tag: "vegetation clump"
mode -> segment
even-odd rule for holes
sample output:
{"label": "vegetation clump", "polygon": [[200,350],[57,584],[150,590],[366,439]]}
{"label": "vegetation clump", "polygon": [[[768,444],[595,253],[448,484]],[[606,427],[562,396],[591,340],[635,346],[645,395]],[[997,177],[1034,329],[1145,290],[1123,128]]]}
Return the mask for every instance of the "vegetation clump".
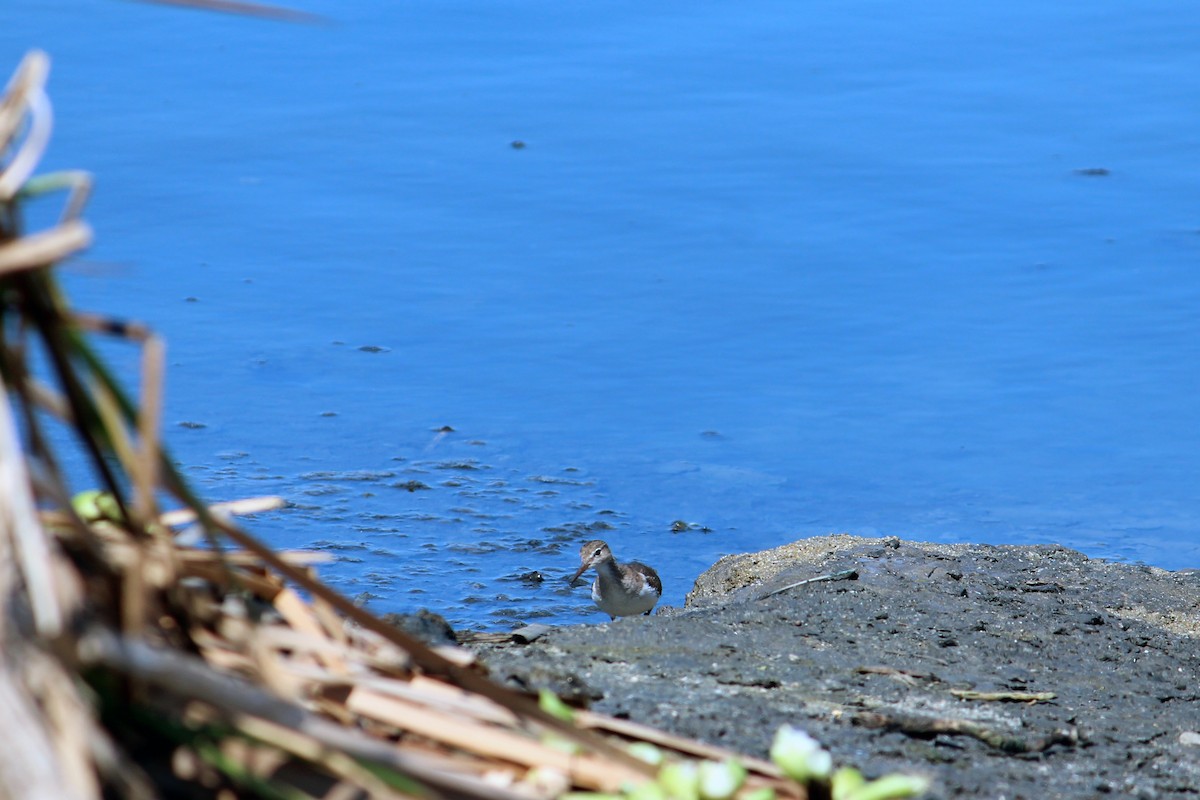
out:
{"label": "vegetation clump", "polygon": [[[426,645],[328,588],[314,574],[323,554],[272,551],[235,522],[233,517],[279,508],[283,500],[269,497],[208,506],[195,496],[160,441],[164,344],[147,326],[73,310],[55,276],[55,265],[89,245],[93,233],[81,217],[92,182],[83,171],[34,175],[51,136],[47,55],[33,51],[22,62],[0,101],[0,531],[0,729],[0,796],[18,798],[262,797],[267,798],[552,798],[580,792],[628,797],[700,800],[831,797],[848,800],[907,796],[920,782],[889,784],[890,794],[846,771],[832,772],[827,753],[795,731],[780,731],[772,764],[566,705],[552,695],[537,700],[492,682],[470,652]],[[140,349],[141,371],[136,398],[113,376],[91,343],[97,335],[117,337]],[[65,196],[59,220],[44,231],[23,230],[23,206],[41,196]],[[74,491],[60,468],[64,447],[80,451],[99,488]]]}

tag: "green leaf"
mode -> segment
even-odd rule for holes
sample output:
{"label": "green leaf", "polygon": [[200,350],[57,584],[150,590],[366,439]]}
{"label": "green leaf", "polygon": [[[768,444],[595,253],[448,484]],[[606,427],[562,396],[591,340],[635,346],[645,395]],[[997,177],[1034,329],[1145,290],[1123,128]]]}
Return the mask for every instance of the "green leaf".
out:
{"label": "green leaf", "polygon": [[567,705],[553,692],[545,688],[539,689],[539,705],[541,709],[556,718],[566,722],[574,722],[575,718],[574,710]]}
{"label": "green leaf", "polygon": [[732,760],[723,762],[705,761],[699,765],[699,789],[700,797],[704,800],[728,800],[745,782],[747,775],[745,767],[739,761]]}
{"label": "green leaf", "polygon": [[665,789],[668,796],[674,800],[699,800],[699,776],[695,764],[687,762],[683,763],[673,762],[665,765],[660,771],[658,778],[659,784]]}
{"label": "green leaf", "polygon": [[863,786],[852,793],[846,800],[899,800],[924,794],[929,788],[930,782],[928,778],[921,776],[897,774],[882,777]]}
{"label": "green leaf", "polygon": [[636,758],[654,766],[660,766],[664,760],[664,756],[661,750],[657,747],[647,742],[636,742],[628,746],[627,751]]}
{"label": "green leaf", "polygon": [[859,770],[851,767],[842,767],[833,773],[831,780],[831,792],[833,800],[850,800],[854,793],[866,784],[865,778]]}
{"label": "green leaf", "polygon": [[770,757],[789,777],[802,784],[810,781],[828,779],[832,769],[832,758],[828,751],[824,750],[817,741],[800,729],[784,724],[777,731],[770,749]]}

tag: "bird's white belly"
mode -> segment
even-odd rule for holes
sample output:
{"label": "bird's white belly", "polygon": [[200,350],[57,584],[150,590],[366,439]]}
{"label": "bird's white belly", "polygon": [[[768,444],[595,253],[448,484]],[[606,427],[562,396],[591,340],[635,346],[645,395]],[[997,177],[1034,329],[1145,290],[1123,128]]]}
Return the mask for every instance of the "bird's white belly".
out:
{"label": "bird's white belly", "polygon": [[643,585],[638,593],[614,592],[609,596],[601,595],[601,584],[599,578],[592,585],[592,599],[600,609],[611,616],[629,616],[643,614],[652,609],[658,600],[658,594],[648,585]]}

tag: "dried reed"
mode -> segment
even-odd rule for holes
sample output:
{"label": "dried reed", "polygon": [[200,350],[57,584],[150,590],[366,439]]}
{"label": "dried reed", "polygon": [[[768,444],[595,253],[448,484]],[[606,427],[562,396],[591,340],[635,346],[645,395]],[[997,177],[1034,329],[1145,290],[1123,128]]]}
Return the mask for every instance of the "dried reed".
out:
{"label": "dried reed", "polygon": [[[34,51],[22,62],[0,102],[0,375],[5,391],[0,394],[0,724],[7,747],[0,749],[0,796],[17,798],[188,797],[352,798],[356,797],[550,798],[572,790],[611,791],[650,780],[658,769],[629,754],[629,742],[653,743],[672,761],[732,758],[724,751],[595,714],[551,714],[530,698],[492,683],[468,652],[432,649],[353,604],[314,577],[315,554],[274,552],[232,521],[232,515],[278,507],[277,497],[209,507],[193,494],[158,439],[164,344],[145,326],[72,311],[51,267],[89,244],[92,232],[80,217],[92,181],[81,171],[34,177],[52,127],[46,55]],[[89,344],[95,334],[121,336],[141,347],[141,380],[135,403]],[[63,422],[102,488],[72,501],[48,427]],[[66,191],[62,219],[45,231],[22,231],[21,203],[33,195]],[[783,797],[805,796],[770,763],[742,760],[751,772],[745,791],[770,787]],[[183,545],[176,530],[193,523],[208,536],[203,548]],[[163,512],[158,503],[172,497],[182,507]]]}

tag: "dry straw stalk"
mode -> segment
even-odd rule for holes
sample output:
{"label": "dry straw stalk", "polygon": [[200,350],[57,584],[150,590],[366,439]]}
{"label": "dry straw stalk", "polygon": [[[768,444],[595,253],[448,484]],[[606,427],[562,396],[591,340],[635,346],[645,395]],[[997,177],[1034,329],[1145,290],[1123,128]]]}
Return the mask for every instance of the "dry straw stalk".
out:
{"label": "dry straw stalk", "polygon": [[[493,683],[468,651],[432,649],[352,603],[314,577],[321,554],[272,551],[235,522],[232,516],[278,509],[279,498],[258,498],[209,507],[196,498],[159,441],[164,344],[143,325],[74,312],[56,281],[53,266],[90,243],[91,231],[80,217],[92,181],[84,172],[34,176],[52,129],[46,54],[34,51],[22,62],[0,102],[0,442],[0,737],[0,798],[203,797],[335,798],[340,797],[550,798],[571,790],[613,791],[650,780],[657,770],[627,752],[630,742],[652,742],[672,760],[732,758],[726,751],[587,712],[567,720],[543,710],[534,699]],[[136,403],[95,354],[90,336],[116,335],[141,348],[142,366]],[[63,425],[101,488],[79,496],[62,473],[50,425]],[[22,231],[20,205],[36,194],[66,192],[61,221],[43,231]],[[804,795],[767,763],[746,759],[751,787],[772,787],[784,798]],[[186,526],[199,526],[201,545],[187,545]],[[178,508],[160,510],[162,498],[173,498]]]}

